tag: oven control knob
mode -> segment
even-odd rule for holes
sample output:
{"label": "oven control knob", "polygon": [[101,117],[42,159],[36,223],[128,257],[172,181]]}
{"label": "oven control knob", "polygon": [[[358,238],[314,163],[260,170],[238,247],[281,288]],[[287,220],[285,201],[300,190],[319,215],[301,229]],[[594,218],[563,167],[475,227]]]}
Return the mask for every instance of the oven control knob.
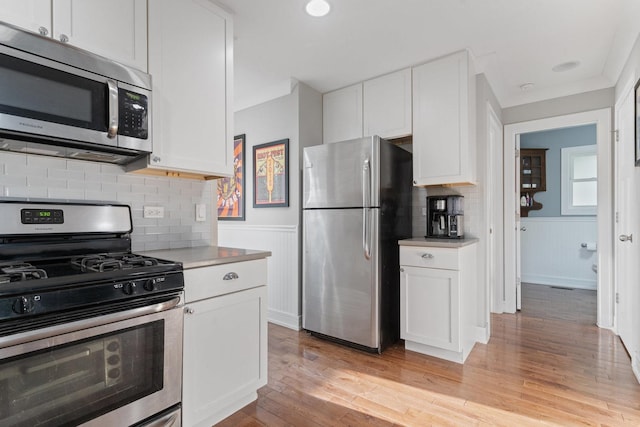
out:
{"label": "oven control knob", "polygon": [[135,292],[136,284],[133,282],[128,282],[123,285],[123,292],[127,295],[131,295]]}
{"label": "oven control knob", "polygon": [[156,279],[148,279],[144,284],[143,286],[146,291],[151,291],[155,290],[156,283],[157,283]]}
{"label": "oven control knob", "polygon": [[35,301],[33,297],[28,297],[24,296],[17,299],[14,303],[12,308],[15,313],[20,314],[26,314],[34,311],[35,307]]}

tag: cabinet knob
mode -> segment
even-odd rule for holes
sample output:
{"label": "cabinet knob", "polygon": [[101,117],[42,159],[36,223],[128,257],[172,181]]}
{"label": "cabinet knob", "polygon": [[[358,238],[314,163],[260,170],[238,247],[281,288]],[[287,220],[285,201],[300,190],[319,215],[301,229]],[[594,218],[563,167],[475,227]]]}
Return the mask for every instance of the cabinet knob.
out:
{"label": "cabinet knob", "polygon": [[413,184],[416,185],[417,183],[417,181],[415,180],[413,180]]}
{"label": "cabinet knob", "polygon": [[45,27],[42,26],[38,28],[39,34],[43,36],[47,36],[48,34],[48,29]]}
{"label": "cabinet knob", "polygon": [[151,157],[151,161],[154,163],[159,163],[161,160],[162,159],[158,156],[155,155]]}
{"label": "cabinet knob", "polygon": [[519,229],[522,231],[527,231],[527,228],[524,226],[523,226]]}
{"label": "cabinet knob", "polygon": [[422,256],[423,259],[433,259],[434,257],[434,255],[430,253],[424,253]]}
{"label": "cabinet knob", "polygon": [[223,280],[234,280],[239,278],[239,276],[238,274],[234,272],[229,272],[231,273],[227,273],[223,278]]}
{"label": "cabinet knob", "polygon": [[69,38],[68,36],[64,34],[60,34],[60,36],[59,38],[62,43],[66,43],[69,42]]}
{"label": "cabinet knob", "polygon": [[404,268],[400,268],[400,272],[404,272],[405,271]]}
{"label": "cabinet knob", "polygon": [[622,242],[632,242],[632,234],[628,235],[621,235],[619,236],[619,240]]}
{"label": "cabinet knob", "polygon": [[185,314],[194,314],[195,312],[195,310],[194,309],[189,307],[185,307],[184,310]]}

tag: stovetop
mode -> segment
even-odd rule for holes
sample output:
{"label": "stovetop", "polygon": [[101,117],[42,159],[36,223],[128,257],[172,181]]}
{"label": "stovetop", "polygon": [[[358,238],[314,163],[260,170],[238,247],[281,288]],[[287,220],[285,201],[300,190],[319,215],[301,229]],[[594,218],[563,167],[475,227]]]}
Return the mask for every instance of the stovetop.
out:
{"label": "stovetop", "polygon": [[143,277],[182,271],[182,265],[176,262],[138,255],[134,253],[99,253],[79,256],[40,260],[10,261],[0,263],[0,297],[20,293],[38,291],[50,288],[62,288],[101,282],[124,281]]}
{"label": "stovetop", "polygon": [[[131,252],[130,233],[132,229],[131,211],[129,206],[109,203],[96,203],[4,200],[0,198],[0,300],[0,335],[25,327],[24,318],[46,324],[51,317],[73,317],[82,312],[101,310],[120,310],[182,295],[184,284],[181,263],[139,255]],[[62,220],[43,225],[30,219],[57,217]]]}

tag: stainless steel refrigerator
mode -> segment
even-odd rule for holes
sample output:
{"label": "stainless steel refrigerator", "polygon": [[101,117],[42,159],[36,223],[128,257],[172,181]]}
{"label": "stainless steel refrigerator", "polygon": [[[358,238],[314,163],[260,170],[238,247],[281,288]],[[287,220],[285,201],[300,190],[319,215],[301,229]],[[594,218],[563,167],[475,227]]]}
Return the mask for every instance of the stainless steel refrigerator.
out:
{"label": "stainless steel refrigerator", "polygon": [[303,328],[317,336],[331,339],[365,350],[379,352],[399,338],[399,239],[411,237],[412,153],[375,136],[337,143],[304,148],[303,171]]}

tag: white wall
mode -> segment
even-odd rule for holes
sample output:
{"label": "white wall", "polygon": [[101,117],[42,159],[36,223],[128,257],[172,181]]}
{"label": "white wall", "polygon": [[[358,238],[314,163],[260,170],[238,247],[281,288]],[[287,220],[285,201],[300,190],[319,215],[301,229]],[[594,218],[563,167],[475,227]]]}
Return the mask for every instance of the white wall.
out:
{"label": "white wall", "polygon": [[[246,134],[246,209],[244,222],[218,220],[218,245],[268,250],[273,254],[268,260],[268,321],[294,329],[301,328],[301,185],[301,163],[303,147],[320,144],[322,140],[322,95],[303,83],[297,83],[290,94],[235,113],[235,134]],[[273,208],[253,208],[253,145],[289,138],[289,207]]]}
{"label": "white wall", "polygon": [[526,229],[521,234],[521,278],[522,282],[563,287],[596,290],[597,286],[597,277],[592,268],[597,262],[596,251],[581,247],[582,243],[597,243],[597,228],[596,217],[527,217],[521,219],[521,226]]}

